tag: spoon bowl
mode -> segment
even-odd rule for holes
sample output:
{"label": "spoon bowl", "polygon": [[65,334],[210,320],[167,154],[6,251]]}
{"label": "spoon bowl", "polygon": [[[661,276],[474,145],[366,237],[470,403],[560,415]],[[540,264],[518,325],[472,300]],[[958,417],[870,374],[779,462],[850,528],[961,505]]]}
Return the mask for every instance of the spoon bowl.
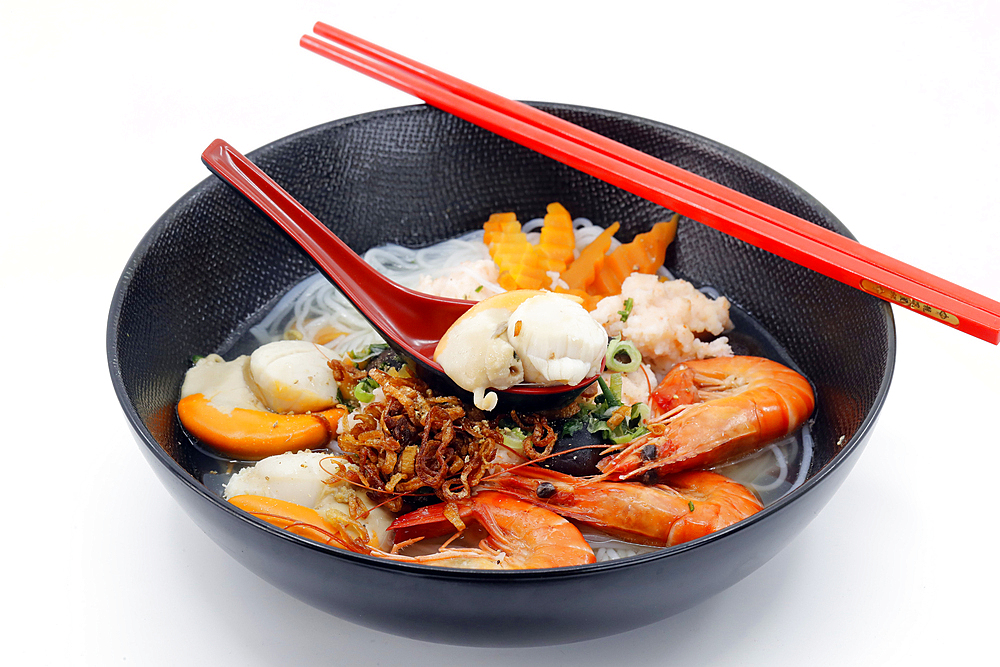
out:
{"label": "spoon bowl", "polygon": [[[323,274],[334,283],[394,350],[415,360],[419,376],[433,388],[470,399],[471,394],[455,384],[433,358],[435,347],[447,330],[475,302],[427,295],[404,287],[382,275],[365,261],[271,178],[225,141],[217,138],[203,151],[202,160],[209,170],[234,188],[289,235],[309,256]],[[548,386],[521,384],[498,392],[498,410],[519,410],[529,407],[533,410],[555,409],[571,402],[596,380],[596,375],[574,385],[554,385]]]}

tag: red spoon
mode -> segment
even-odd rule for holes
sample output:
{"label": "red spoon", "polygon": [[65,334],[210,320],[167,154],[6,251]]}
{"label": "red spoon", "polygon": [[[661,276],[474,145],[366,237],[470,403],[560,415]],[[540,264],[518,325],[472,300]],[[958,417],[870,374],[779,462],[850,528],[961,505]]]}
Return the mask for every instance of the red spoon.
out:
{"label": "red spoon", "polygon": [[[433,296],[407,289],[376,271],[288,193],[245,157],[223,140],[217,139],[202,153],[202,160],[211,171],[246,197],[252,204],[284,230],[311,258],[316,265],[394,348],[415,360],[425,379],[438,386],[444,380],[453,392],[471,396],[452,382],[432,357],[437,343],[454,321],[471,307],[475,302]],[[574,386],[561,385],[545,386],[521,384],[499,392],[501,409],[543,410],[567,404],[597,379],[595,375]]]}

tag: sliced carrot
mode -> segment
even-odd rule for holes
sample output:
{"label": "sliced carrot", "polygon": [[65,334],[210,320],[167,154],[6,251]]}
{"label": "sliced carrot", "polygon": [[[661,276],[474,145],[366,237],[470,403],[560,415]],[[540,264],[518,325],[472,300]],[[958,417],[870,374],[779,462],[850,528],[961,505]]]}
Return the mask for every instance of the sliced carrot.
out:
{"label": "sliced carrot", "polygon": [[508,231],[495,233],[488,247],[490,254],[499,265],[498,257],[506,257],[512,255],[519,255],[523,253],[525,247],[531,247],[526,235],[519,231]]}
{"label": "sliced carrot", "polygon": [[529,244],[522,254],[512,255],[501,264],[501,271],[510,276],[517,289],[539,289],[548,283],[547,277],[540,257],[534,247]]}
{"label": "sliced carrot", "polygon": [[499,274],[498,279],[498,284],[505,290],[509,291],[518,289],[516,278],[508,271],[504,271]]}
{"label": "sliced carrot", "polygon": [[538,289],[546,283],[545,268],[543,264],[543,258],[535,246],[530,243],[523,232],[500,232],[493,236],[494,240],[490,247],[490,253],[500,270],[499,284],[506,289]]}
{"label": "sliced carrot", "polygon": [[636,235],[632,242],[620,246],[608,254],[601,269],[597,273],[594,280],[587,288],[588,292],[595,295],[607,296],[621,293],[622,282],[630,275],[635,272],[650,274],[654,273],[662,266],[668,245],[675,237],[678,216],[676,214],[670,221],[655,224],[649,232]]}
{"label": "sliced carrot", "polygon": [[615,222],[582,250],[580,255],[560,276],[562,280],[566,282],[570,290],[585,290],[592,282],[605,261],[605,255],[610,247],[612,238],[619,228],[619,223]]}
{"label": "sliced carrot", "polygon": [[493,213],[484,225],[484,243],[490,245],[495,235],[501,233],[520,232],[520,223],[517,221],[516,216],[513,212],[507,212],[503,213]]}
{"label": "sliced carrot", "polygon": [[544,219],[538,250],[549,260],[546,266],[546,270],[564,271],[567,265],[572,262],[576,243],[572,220],[568,211],[560,203],[550,203],[547,208],[547,213]]}
{"label": "sliced carrot", "polygon": [[313,342],[319,345],[323,345],[339,337],[346,335],[345,332],[330,326],[324,326],[316,333]]}
{"label": "sliced carrot", "polygon": [[337,408],[309,414],[279,414],[258,410],[235,408],[228,414],[220,411],[201,393],[185,396],[177,405],[178,416],[185,428],[198,439],[227,455],[246,460],[256,460],[282,453],[324,447],[335,437],[338,422],[346,413],[345,409]]}
{"label": "sliced carrot", "polygon": [[[312,342],[320,345],[324,345],[338,337],[346,335],[347,333],[329,325],[320,328],[313,336]],[[285,332],[285,338],[293,340],[303,340],[303,335],[293,322]],[[307,320],[306,324],[310,323]]]}

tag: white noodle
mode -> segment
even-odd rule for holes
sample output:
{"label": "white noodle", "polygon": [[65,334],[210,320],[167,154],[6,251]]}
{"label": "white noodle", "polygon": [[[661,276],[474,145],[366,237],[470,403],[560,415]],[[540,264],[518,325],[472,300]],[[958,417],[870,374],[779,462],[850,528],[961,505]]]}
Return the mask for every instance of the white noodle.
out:
{"label": "white noodle", "polygon": [[769,484],[751,484],[759,494],[776,489],[785,482],[788,474],[788,468],[786,459],[784,454],[777,445],[772,445],[767,449],[772,452],[777,462],[779,468],[779,472],[774,481]]}
{"label": "white noodle", "polygon": [[262,344],[275,340],[271,332],[281,318],[288,313],[302,293],[310,287],[311,281],[322,276],[317,274],[313,278],[304,280],[288,291],[262,321],[250,329],[250,333]]}
{"label": "white noodle", "polygon": [[[314,340],[322,331],[333,329],[344,333],[325,344],[337,355],[382,341],[368,322],[322,274],[316,273],[293,287],[260,323],[250,329],[251,333],[261,344],[285,338],[286,332],[296,331],[306,340]],[[420,249],[412,249],[393,244],[372,248],[365,253],[364,259],[377,270],[396,282],[412,289],[417,288],[422,277],[435,279],[457,273],[464,274],[494,294],[504,291],[496,281],[477,269],[473,262],[491,260],[488,248],[483,242],[484,231],[479,229],[450,240]],[[577,252],[604,230],[583,217],[573,221],[577,237]],[[531,243],[538,243],[543,217],[526,222],[522,228]],[[555,285],[558,276],[552,276]],[[621,244],[614,240],[613,247]]]}
{"label": "white noodle", "polygon": [[479,231],[424,248],[415,250],[392,244],[371,249],[365,254],[364,259],[381,273],[407,287],[415,287],[423,274],[434,279],[448,274],[463,262],[471,262],[491,259],[487,247],[482,241],[483,231]]}
{"label": "white noodle", "polygon": [[535,218],[523,224],[520,230],[525,233],[540,231],[541,228],[544,222],[544,218]]}
{"label": "white noodle", "polygon": [[802,428],[801,435],[803,444],[802,459],[799,466],[798,474],[795,481],[789,489],[789,492],[797,488],[803,484],[811,466],[811,462],[813,451],[813,443],[811,435],[811,431],[807,428]]}
{"label": "white noodle", "polygon": [[578,526],[584,538],[594,551],[598,563],[642,554],[657,550],[659,548],[627,542],[616,538],[587,525],[582,524]]}

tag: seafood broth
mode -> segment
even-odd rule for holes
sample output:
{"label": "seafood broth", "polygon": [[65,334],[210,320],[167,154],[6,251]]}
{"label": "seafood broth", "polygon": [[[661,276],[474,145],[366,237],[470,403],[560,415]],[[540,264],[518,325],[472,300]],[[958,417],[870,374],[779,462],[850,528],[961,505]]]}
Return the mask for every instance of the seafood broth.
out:
{"label": "seafood broth", "polygon": [[[813,457],[813,443],[809,419],[797,433],[762,449],[739,461],[718,466],[712,469],[754,490],[766,507],[804,483]],[[202,446],[177,421],[187,468],[213,493],[222,498],[224,488],[233,474],[256,463],[228,458]],[[795,363],[771,335],[745,311],[731,303],[729,313],[735,329],[725,332],[734,354],[766,357],[799,371]],[[282,297],[278,297],[263,308],[230,337],[230,343],[215,352],[228,359],[251,352],[262,344],[250,330],[269,315]],[[622,555],[631,555],[628,547],[637,547],[632,553],[642,553],[653,549],[610,538],[591,529],[584,534],[593,544],[595,552],[604,551],[611,555],[598,553],[598,560],[607,560]],[[714,298],[719,293],[709,286],[700,289]],[[311,276],[300,283],[315,279]]]}

